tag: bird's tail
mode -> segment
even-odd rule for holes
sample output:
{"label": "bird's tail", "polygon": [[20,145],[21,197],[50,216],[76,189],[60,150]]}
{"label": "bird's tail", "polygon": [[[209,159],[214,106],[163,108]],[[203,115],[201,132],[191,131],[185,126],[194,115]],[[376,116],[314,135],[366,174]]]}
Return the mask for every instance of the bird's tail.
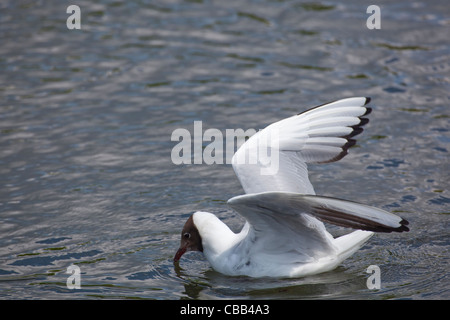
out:
{"label": "bird's tail", "polygon": [[337,247],[339,259],[343,261],[344,260],[349,257],[365,244],[371,237],[374,233],[370,231],[357,230],[351,233],[339,237],[334,240],[333,244]]}

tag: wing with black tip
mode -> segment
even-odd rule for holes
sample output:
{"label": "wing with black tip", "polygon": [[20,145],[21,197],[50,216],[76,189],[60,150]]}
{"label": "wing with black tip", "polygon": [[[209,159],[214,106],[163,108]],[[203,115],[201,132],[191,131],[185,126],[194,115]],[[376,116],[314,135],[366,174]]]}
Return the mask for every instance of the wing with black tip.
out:
{"label": "wing with black tip", "polygon": [[366,106],[371,99],[363,96],[339,100],[319,106],[272,124],[255,134],[240,147],[233,157],[232,164],[236,174],[246,193],[256,193],[270,191],[281,191],[305,194],[315,194],[314,189],[309,180],[308,176],[307,163],[327,163],[340,160],[348,153],[348,149],[356,143],[353,137],[362,132],[362,128],[369,120],[363,117],[371,113],[371,108]]}

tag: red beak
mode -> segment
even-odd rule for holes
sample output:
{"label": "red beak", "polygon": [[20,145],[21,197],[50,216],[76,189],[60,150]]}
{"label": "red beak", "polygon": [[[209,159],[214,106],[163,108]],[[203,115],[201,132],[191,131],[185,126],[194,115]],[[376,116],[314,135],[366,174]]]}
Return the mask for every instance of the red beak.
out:
{"label": "red beak", "polygon": [[187,246],[183,246],[185,247],[180,247],[176,253],[174,258],[174,262],[178,262],[181,257],[187,250]]}

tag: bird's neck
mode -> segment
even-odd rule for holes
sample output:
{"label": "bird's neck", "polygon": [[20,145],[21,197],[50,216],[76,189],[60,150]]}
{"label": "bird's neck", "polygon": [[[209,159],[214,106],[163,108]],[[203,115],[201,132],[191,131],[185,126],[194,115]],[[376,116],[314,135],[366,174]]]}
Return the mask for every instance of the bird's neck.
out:
{"label": "bird's neck", "polygon": [[194,215],[194,222],[202,240],[203,249],[205,255],[214,256],[220,255],[235,245],[238,237],[229,227],[213,214],[205,212],[196,212]]}

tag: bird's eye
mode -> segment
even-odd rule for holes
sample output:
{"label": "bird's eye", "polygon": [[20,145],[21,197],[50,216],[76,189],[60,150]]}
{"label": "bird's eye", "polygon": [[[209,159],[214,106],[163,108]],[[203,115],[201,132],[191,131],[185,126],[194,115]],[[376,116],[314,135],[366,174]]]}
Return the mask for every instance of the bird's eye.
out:
{"label": "bird's eye", "polygon": [[182,236],[186,239],[188,239],[192,236],[191,235],[190,233],[186,233]]}

